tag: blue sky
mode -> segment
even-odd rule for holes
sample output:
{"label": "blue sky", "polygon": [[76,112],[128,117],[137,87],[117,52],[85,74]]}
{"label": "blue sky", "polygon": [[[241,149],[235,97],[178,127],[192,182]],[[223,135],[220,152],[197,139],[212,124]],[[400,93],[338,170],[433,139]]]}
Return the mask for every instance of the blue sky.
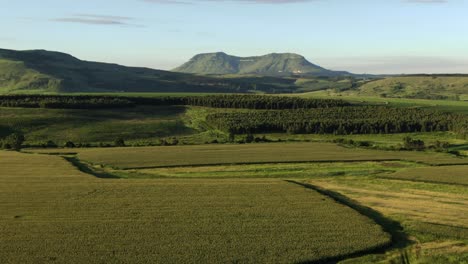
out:
{"label": "blue sky", "polygon": [[292,52],[301,54],[314,63],[336,70],[346,70],[358,73],[468,73],[468,1],[462,0],[261,0],[37,0],[0,0],[0,47],[15,49],[40,49],[55,50],[70,53],[81,59],[110,62],[133,66],[143,66],[162,69],[171,69],[186,61],[195,54],[219,51],[241,56],[261,55],[273,52]]}

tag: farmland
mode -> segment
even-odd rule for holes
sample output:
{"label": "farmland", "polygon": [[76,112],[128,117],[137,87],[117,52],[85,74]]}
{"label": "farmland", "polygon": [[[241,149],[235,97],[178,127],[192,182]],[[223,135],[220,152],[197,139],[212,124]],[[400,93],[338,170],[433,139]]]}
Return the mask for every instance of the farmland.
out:
{"label": "farmland", "polygon": [[382,231],[381,227],[369,219],[323,195],[299,185],[275,179],[225,180],[194,179],[190,181],[170,180],[100,180],[79,172],[63,159],[56,156],[0,152],[0,172],[0,231],[0,259],[2,263],[65,262],[69,263],[134,262],[198,263],[203,262],[288,263],[340,258],[362,251],[374,249],[389,244],[389,236]]}
{"label": "farmland", "polygon": [[467,256],[466,168],[468,159],[462,152],[467,149],[466,116],[462,114],[433,111],[430,107],[403,109],[409,105],[365,106],[366,102],[239,95],[126,97],[122,96],[35,96],[5,96],[0,109],[0,137],[3,148],[14,148],[9,143],[23,135],[25,142],[15,151],[0,151],[0,231],[5,235],[0,238],[1,263],[69,262],[74,263],[126,262],[207,263],[219,262],[268,263],[336,262],[355,263],[395,262],[405,257],[425,263],[458,263]]}
{"label": "farmland", "polygon": [[468,166],[441,166],[443,167],[430,168],[426,167],[420,168],[413,168],[396,173],[388,176],[390,178],[405,180],[426,182],[445,183],[455,184],[468,185]]}
{"label": "farmland", "polygon": [[[323,190],[330,195],[339,199],[344,199],[363,208],[371,208],[385,217],[399,223],[391,228],[394,232],[406,235],[408,240],[405,249],[406,254],[411,262],[422,263],[463,263],[468,257],[468,234],[467,229],[468,225],[467,210],[468,193],[465,186],[395,180],[361,175],[363,176],[349,176],[329,178],[311,179],[305,182]],[[401,251],[395,250],[390,250],[386,254],[367,256],[344,262],[345,263],[374,263],[378,261],[398,261]],[[408,172],[407,177],[413,177]],[[399,243],[404,243],[402,239]]]}
{"label": "farmland", "polygon": [[[402,152],[372,150],[340,147],[335,144],[325,143],[308,142],[303,143],[277,143],[233,145],[211,145],[156,147],[128,148],[108,148],[74,149],[79,159],[94,164],[98,164],[123,169],[180,166],[230,164],[269,163],[279,162],[283,163],[341,161],[368,161],[403,160],[426,163],[435,165],[448,164],[466,164],[468,159],[442,153],[429,153],[409,151],[400,151]],[[53,153],[61,150],[47,149],[45,150],[31,150],[38,152]]]}

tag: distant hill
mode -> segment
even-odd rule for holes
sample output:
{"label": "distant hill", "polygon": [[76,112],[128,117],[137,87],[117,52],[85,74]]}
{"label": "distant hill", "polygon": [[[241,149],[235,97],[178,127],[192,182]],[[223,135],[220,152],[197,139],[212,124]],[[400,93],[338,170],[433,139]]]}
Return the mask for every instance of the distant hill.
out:
{"label": "distant hill", "polygon": [[115,64],[83,61],[64,53],[41,50],[20,51],[0,49],[0,93],[49,93],[72,92],[237,92],[242,91],[237,83],[233,84],[228,80],[218,79],[146,68],[128,67]]}
{"label": "distant hill", "polygon": [[389,77],[368,82],[362,85],[355,90],[348,92],[355,95],[372,96],[404,98],[431,99],[468,100],[468,75],[415,75],[413,76],[407,76]]}
{"label": "distant hill", "polygon": [[246,74],[251,74],[269,76],[289,76],[293,75],[306,76],[339,76],[352,75],[347,72],[340,72],[328,70],[312,63],[307,60],[301,55],[289,53],[275,53],[262,56],[246,57],[242,57],[232,56],[222,52],[214,53],[200,54],[193,57],[190,61],[172,71],[178,72],[205,75]]}

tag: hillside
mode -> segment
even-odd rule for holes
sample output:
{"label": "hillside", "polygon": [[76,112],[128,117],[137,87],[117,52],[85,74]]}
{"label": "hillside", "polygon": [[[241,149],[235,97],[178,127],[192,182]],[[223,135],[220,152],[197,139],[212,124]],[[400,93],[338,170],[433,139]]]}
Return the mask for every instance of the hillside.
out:
{"label": "hillside", "polygon": [[172,71],[179,72],[206,75],[244,74],[254,74],[268,76],[289,76],[293,75],[314,76],[334,76],[351,75],[350,73],[344,72],[337,72],[328,70],[311,63],[302,56],[297,54],[287,53],[275,53],[262,56],[242,57],[232,56],[222,52],[214,53],[200,54],[193,57],[190,61]]}
{"label": "hillside", "polygon": [[460,75],[422,75],[420,76],[410,76],[390,77],[365,83],[356,90],[348,92],[352,94],[364,96],[374,96],[398,98],[436,99],[464,100],[468,99],[468,76]]}
{"label": "hillside", "polygon": [[239,91],[237,84],[233,84],[226,80],[203,77],[146,68],[128,67],[115,64],[83,61],[64,53],[41,50],[20,51],[0,49],[0,93],[46,93],[69,92],[228,92]]}

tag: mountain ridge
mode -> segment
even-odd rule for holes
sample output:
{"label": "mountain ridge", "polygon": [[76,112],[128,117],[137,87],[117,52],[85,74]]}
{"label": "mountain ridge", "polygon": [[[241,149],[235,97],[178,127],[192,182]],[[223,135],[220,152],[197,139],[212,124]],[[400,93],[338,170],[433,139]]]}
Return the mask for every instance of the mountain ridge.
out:
{"label": "mountain ridge", "polygon": [[0,93],[49,93],[72,92],[233,92],[228,81],[182,73],[139,67],[129,67],[116,64],[81,60],[69,54],[55,51],[39,50],[27,50],[23,51],[4,49],[0,49]]}

